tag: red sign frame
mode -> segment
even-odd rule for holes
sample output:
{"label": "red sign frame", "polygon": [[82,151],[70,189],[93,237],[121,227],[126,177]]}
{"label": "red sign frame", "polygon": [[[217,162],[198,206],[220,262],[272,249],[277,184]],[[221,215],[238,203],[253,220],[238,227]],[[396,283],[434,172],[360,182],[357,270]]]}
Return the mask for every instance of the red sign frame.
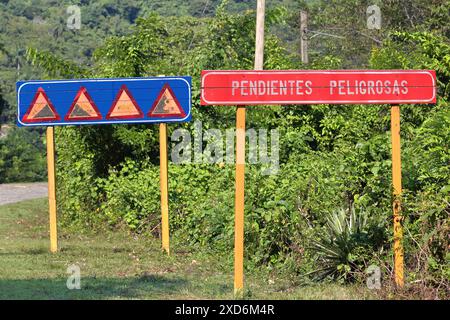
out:
{"label": "red sign frame", "polygon": [[[106,116],[106,119],[122,119],[143,118],[144,114],[126,85],[124,84],[123,84],[120,89],[115,98]],[[138,113],[137,115],[135,114],[128,114],[117,116],[112,116],[112,115],[123,92],[125,92]]]}
{"label": "red sign frame", "polygon": [[[28,109],[23,117],[23,122],[27,123],[31,123],[44,121],[53,120],[57,121],[61,119],[60,115],[56,112],[56,110],[54,106],[48,97],[46,93],[42,87],[39,87]],[[54,115],[53,117],[37,118],[29,118],[31,111],[35,108],[36,102],[39,97],[41,94],[46,101],[48,106],[51,110]]]}
{"label": "red sign frame", "polygon": [[[161,90],[158,96],[155,100],[153,104],[148,113],[149,118],[150,117],[160,118],[173,117],[178,117],[182,118],[186,117],[186,115],[181,105],[169,84],[166,83]],[[160,100],[164,94],[166,90],[168,90],[171,96],[179,111],[179,113],[175,113],[155,114],[154,112]]]}
{"label": "red sign frame", "polygon": [[[64,118],[65,121],[69,121],[88,120],[95,120],[102,119],[102,116],[92,98],[85,87],[82,86],[78,92],[72,104]],[[83,93],[96,113],[96,115],[95,116],[91,116],[79,117],[71,118],[71,115],[81,95]]]}
{"label": "red sign frame", "polygon": [[284,70],[280,71],[276,70],[249,71],[243,70],[203,70],[201,80],[201,105],[267,105],[300,104],[431,104],[436,102],[436,75],[434,70]]}

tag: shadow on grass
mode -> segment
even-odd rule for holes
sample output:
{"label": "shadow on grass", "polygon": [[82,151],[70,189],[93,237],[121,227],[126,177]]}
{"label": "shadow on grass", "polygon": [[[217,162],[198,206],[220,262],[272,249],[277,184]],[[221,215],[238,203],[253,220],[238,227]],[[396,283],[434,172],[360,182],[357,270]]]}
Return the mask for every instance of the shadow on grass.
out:
{"label": "shadow on grass", "polygon": [[81,278],[81,290],[69,290],[66,284],[67,278],[43,279],[0,279],[0,300],[15,299],[23,300],[34,299],[58,299],[62,300],[67,299],[152,299],[171,298],[175,299],[179,296],[183,295],[190,289],[190,283],[184,279],[171,277],[171,278],[158,275],[144,275],[146,276],[127,278],[101,278],[93,277]]}
{"label": "shadow on grass", "polygon": [[22,247],[15,251],[12,251],[0,252],[0,257],[3,256],[12,256],[10,257],[19,256],[24,256],[22,255],[31,256],[50,255],[50,254],[48,249],[43,247],[41,248],[36,248]]}

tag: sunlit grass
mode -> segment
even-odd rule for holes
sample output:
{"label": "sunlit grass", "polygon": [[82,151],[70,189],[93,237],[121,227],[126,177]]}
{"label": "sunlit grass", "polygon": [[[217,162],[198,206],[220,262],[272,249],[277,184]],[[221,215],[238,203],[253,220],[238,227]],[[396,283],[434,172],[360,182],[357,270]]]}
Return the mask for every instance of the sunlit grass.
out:
{"label": "sunlit grass", "polygon": [[[170,257],[161,251],[159,239],[133,235],[123,230],[107,231],[95,234],[86,233],[82,235],[59,228],[60,251],[56,254],[49,253],[47,210],[47,199],[37,199],[0,207],[0,299],[233,299],[233,282],[232,247],[229,256],[219,255],[204,250],[181,247],[174,240]],[[246,274],[247,297],[251,299],[361,299],[373,297],[371,292],[360,286],[343,286],[335,284],[326,284],[302,286],[295,275],[270,272],[263,268],[255,268]],[[81,272],[81,290],[70,290],[65,286],[68,276],[67,267],[73,264],[79,265]]]}

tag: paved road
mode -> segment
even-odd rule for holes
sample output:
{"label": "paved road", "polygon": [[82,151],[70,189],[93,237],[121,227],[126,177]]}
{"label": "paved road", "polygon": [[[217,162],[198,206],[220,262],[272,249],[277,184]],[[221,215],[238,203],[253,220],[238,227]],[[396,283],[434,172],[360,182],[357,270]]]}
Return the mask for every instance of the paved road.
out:
{"label": "paved road", "polygon": [[47,183],[16,183],[12,184],[0,184],[0,205],[18,202],[24,200],[38,198],[47,197],[48,193],[47,187]]}

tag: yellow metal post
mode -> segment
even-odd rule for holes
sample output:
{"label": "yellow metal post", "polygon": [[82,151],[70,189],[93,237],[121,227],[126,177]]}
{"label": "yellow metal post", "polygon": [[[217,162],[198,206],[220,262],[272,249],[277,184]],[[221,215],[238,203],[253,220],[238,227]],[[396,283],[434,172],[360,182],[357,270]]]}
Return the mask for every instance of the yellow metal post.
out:
{"label": "yellow metal post", "polygon": [[160,179],[161,201],[161,212],[162,218],[161,223],[162,243],[162,247],[168,254],[170,253],[169,238],[169,225],[168,202],[168,175],[167,134],[167,123],[160,123],[159,127],[160,131],[160,136],[159,134],[160,142]]}
{"label": "yellow metal post", "polygon": [[404,275],[403,266],[404,262],[402,241],[403,235],[400,197],[402,192],[401,171],[401,157],[400,134],[400,106],[391,106],[391,126],[392,148],[392,170],[393,192],[394,196],[393,207],[394,242],[394,268],[395,282],[398,287],[403,287],[404,283]]}
{"label": "yellow metal post", "polygon": [[55,161],[54,138],[54,127],[47,127],[46,137],[47,147],[47,154],[48,176],[48,189],[49,211],[50,233],[50,251],[53,253],[57,252],[58,248],[57,241],[57,226],[56,203],[56,189],[55,166]]}
{"label": "yellow metal post", "polygon": [[245,176],[245,131],[246,111],[245,107],[238,107],[236,115],[236,162],[235,185],[235,242],[234,271],[234,293],[236,297],[242,297],[243,293],[244,277],[243,273],[244,245],[244,198]]}
{"label": "yellow metal post", "polygon": [[[234,269],[234,293],[236,298],[243,298],[244,288],[244,207],[245,199],[244,195],[245,179],[245,133],[246,109],[242,106],[238,106],[236,116],[236,163],[235,186],[235,246]],[[255,53],[254,70],[263,70],[264,43],[265,0],[257,0],[256,34],[255,45]]]}

